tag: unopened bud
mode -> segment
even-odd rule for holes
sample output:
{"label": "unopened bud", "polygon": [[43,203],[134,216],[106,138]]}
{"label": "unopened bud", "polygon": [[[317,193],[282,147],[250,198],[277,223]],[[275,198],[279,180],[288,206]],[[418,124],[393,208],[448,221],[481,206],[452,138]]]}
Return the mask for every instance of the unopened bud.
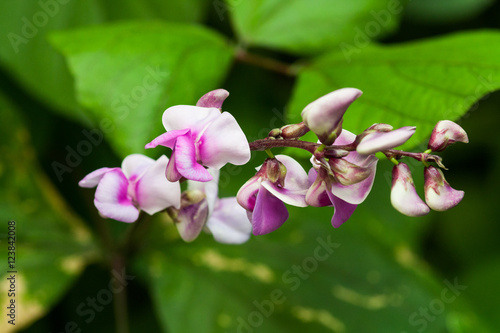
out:
{"label": "unopened bud", "polygon": [[332,158],[329,160],[329,164],[336,180],[342,185],[346,186],[358,183],[364,180],[369,176],[371,172],[370,168],[361,167],[350,162],[342,158]]}
{"label": "unopened bud", "polygon": [[286,125],[281,128],[281,136],[285,139],[292,139],[299,138],[306,134],[308,131],[309,133],[309,128],[306,126],[304,122],[303,122],[296,124]]}
{"label": "unopened bud", "polygon": [[396,210],[405,215],[414,217],[428,214],[430,210],[428,206],[424,203],[417,193],[414,184],[409,167],[404,163],[400,163],[393,167],[392,176],[391,203]]}
{"label": "unopened bud", "polygon": [[467,143],[469,142],[467,134],[463,128],[457,124],[451,121],[447,120],[443,120],[438,122],[434,128],[429,141],[428,148],[435,152],[442,151],[447,147],[452,144],[456,142],[460,142]]}
{"label": "unopened bud", "polygon": [[404,143],[415,133],[416,127],[412,126],[407,126],[389,132],[385,131],[375,131],[368,134],[363,137],[360,141],[356,149],[359,154],[367,155],[393,148],[401,145]]}
{"label": "unopened bud", "polygon": [[207,93],[200,98],[196,104],[196,106],[203,107],[212,108],[216,108],[221,109],[222,105],[225,100],[229,95],[229,92],[224,89],[217,89]]}
{"label": "unopened bud", "polygon": [[204,226],[207,220],[209,212],[208,204],[205,193],[199,190],[188,190],[183,193],[181,197],[181,206],[176,217],[176,226],[182,239],[187,242],[192,241],[197,238]]}
{"label": "unopened bud", "polygon": [[286,167],[279,161],[275,158],[271,158],[273,159],[268,159],[265,161],[266,173],[267,179],[273,183],[276,183],[282,187],[284,186],[284,183],[287,171]]}

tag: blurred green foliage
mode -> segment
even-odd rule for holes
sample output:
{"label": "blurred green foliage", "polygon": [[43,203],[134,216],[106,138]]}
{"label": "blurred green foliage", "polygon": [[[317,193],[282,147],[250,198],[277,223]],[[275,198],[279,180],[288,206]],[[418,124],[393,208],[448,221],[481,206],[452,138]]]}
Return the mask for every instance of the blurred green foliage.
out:
{"label": "blurred green foliage", "polygon": [[[106,332],[115,330],[115,307],[126,297],[131,332],[200,332],[495,332],[499,323],[495,304],[500,291],[496,282],[500,276],[496,191],[500,183],[498,146],[499,94],[487,95],[500,87],[500,37],[498,15],[500,4],[493,1],[466,1],[462,0],[405,2],[396,0],[316,2],[279,0],[102,1],[41,0],[0,2],[0,101],[1,119],[0,206],[2,247],[6,242],[7,221],[17,221],[17,263],[19,272],[18,325],[10,326],[4,318],[0,323],[0,331],[47,332],[81,331]],[[345,86],[361,88],[365,94],[347,111],[343,127],[358,132],[375,122],[386,122],[395,126],[418,125],[417,133],[407,148],[426,149],[425,141],[436,121],[445,118],[458,121],[468,132],[471,144],[452,146],[443,155],[449,182],[466,193],[464,201],[453,210],[416,219],[405,217],[393,210],[389,203],[390,163],[380,160],[373,192],[347,223],[337,230],[330,227],[332,208],[290,209],[290,220],[274,234],[256,237],[241,246],[218,245],[208,234],[187,245],[180,240],[173,225],[161,214],[148,221],[148,229],[100,218],[92,204],[93,192],[76,186],[84,175],[102,166],[117,166],[128,153],[145,153],[143,145],[162,132],[161,117],[163,110],[174,104],[192,104],[204,93],[220,86],[232,92],[223,108],[234,115],[250,140],[266,136],[269,130],[296,119],[302,108],[320,95]],[[221,172],[221,196],[233,196],[266,156],[257,151],[245,167],[226,166]],[[128,274],[125,292],[111,292],[115,305],[105,297],[119,279]],[[411,162],[418,191],[422,194],[421,166]],[[7,283],[0,285],[0,305],[8,304]],[[112,265],[118,259],[127,261],[127,274]],[[121,240],[132,240],[134,247],[121,247]],[[88,298],[101,302],[94,308]]]}

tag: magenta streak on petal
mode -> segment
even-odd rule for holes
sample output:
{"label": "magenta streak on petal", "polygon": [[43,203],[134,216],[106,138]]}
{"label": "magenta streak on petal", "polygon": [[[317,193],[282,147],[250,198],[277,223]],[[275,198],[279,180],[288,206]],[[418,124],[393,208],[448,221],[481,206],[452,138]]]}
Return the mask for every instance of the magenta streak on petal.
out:
{"label": "magenta streak on petal", "polygon": [[175,165],[179,173],[187,179],[205,182],[212,180],[212,175],[201,165],[197,163],[197,158],[195,150],[195,144],[193,140],[189,134],[178,137],[175,147],[176,154],[175,159]]}
{"label": "magenta streak on petal", "polygon": [[258,176],[254,176],[247,181],[239,190],[237,194],[237,201],[242,207],[248,211],[252,212],[255,207],[256,197],[259,190],[261,186],[261,181]]}
{"label": "magenta streak on petal", "polygon": [[189,129],[183,129],[181,130],[172,130],[165,133],[164,133],[156,138],[145,146],[146,149],[153,148],[157,147],[159,145],[167,147],[173,149],[177,138],[180,136],[186,135],[191,130]]}
{"label": "magenta streak on petal", "polygon": [[253,234],[256,235],[261,235],[269,233],[277,229],[287,220],[289,215],[285,205],[282,201],[275,197],[263,187],[261,187],[258,194],[252,218]]}

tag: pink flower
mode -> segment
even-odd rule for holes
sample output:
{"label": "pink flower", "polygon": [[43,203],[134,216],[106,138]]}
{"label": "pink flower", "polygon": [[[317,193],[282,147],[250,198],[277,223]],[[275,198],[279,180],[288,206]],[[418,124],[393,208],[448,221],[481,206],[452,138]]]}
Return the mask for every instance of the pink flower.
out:
{"label": "pink flower", "polygon": [[161,156],[157,161],[140,154],[133,154],[128,156],[123,160],[121,168],[101,168],[89,174],[80,181],[79,186],[87,188],[97,187],[95,195],[94,204],[102,216],[124,222],[135,222],[139,215],[139,210],[143,210],[150,215],[172,206],[180,207],[180,186],[178,182],[173,183],[166,180],[164,174],[168,161],[167,156]]}
{"label": "pink flower", "polygon": [[396,210],[405,215],[414,217],[428,214],[430,210],[428,206],[424,203],[417,193],[414,184],[409,167],[404,163],[400,163],[393,167],[392,176],[391,203]]}
{"label": "pink flower", "polygon": [[[332,219],[332,225],[336,228],[348,220],[358,205],[365,200],[372,188],[376,171],[376,166],[378,159],[373,155],[361,155],[356,152],[351,152],[343,158],[331,158],[327,161],[318,161],[313,157],[313,167],[309,172],[309,180],[312,184],[306,195],[306,203],[316,207],[333,206],[335,210]],[[334,143],[336,145],[346,145],[351,143],[357,138],[354,134],[344,129]]]}
{"label": "pink flower", "polygon": [[197,106],[180,105],[171,107],[164,112],[162,120],[167,132],[156,138],[145,146],[145,148],[153,148],[160,145],[173,149],[172,155],[166,169],[166,177],[171,181],[176,181],[183,177],[192,180],[204,182],[210,181],[212,177],[205,167],[219,169],[227,163],[238,165],[246,164],[250,158],[250,149],[246,137],[233,116],[227,112],[221,113],[219,108],[228,94],[225,90],[220,89],[208,93],[199,100]]}
{"label": "pink flower", "polygon": [[285,155],[278,155],[273,159],[267,159],[261,167],[255,176],[248,180],[239,190],[237,196],[237,200],[240,205],[248,211],[248,217],[252,224],[254,235],[261,235],[269,233],[279,228],[288,218],[288,213],[285,203],[299,207],[306,207],[305,197],[309,184],[307,175],[299,163],[290,157]]}
{"label": "pink flower", "polygon": [[435,152],[442,151],[448,146],[456,142],[460,142],[467,143],[469,142],[467,134],[464,129],[457,124],[451,121],[447,120],[443,120],[438,122],[434,128],[429,141],[428,148]]}
{"label": "pink flower", "polygon": [[369,133],[364,136],[363,137],[358,144],[356,150],[360,154],[367,155],[393,148],[401,145],[407,141],[415,132],[416,128],[415,126],[408,126],[393,130],[389,130],[393,126],[382,124],[377,124],[371,127],[379,126],[384,127],[384,130],[375,130],[371,131],[368,128]]}
{"label": "pink flower", "polygon": [[212,180],[204,183],[193,181],[188,181],[188,187],[187,191],[183,193],[181,207],[178,211],[176,219],[176,225],[180,235],[186,241],[192,241],[197,238],[201,231],[204,229],[212,234],[215,240],[221,243],[234,244],[244,243],[249,239],[251,231],[251,225],[248,221],[246,212],[237,202],[235,197],[223,198],[218,198],[218,188],[219,170],[212,169],[208,169],[212,176]]}
{"label": "pink flower", "polygon": [[424,184],[425,200],[428,206],[435,211],[444,211],[454,207],[464,198],[464,191],[460,191],[453,189],[445,179],[442,171],[432,166],[430,166],[425,168],[424,172],[425,186]]}
{"label": "pink flower", "polygon": [[321,97],[307,105],[301,113],[302,118],[307,127],[317,135],[321,143],[328,145],[332,144],[342,129],[343,116],[350,104],[363,94],[360,90],[353,88],[341,88]]}

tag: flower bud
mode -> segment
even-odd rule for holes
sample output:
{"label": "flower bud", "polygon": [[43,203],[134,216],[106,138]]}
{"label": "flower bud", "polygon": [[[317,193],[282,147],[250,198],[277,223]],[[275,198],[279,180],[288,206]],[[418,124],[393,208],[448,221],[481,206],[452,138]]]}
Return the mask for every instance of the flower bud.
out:
{"label": "flower bud", "polygon": [[396,210],[405,215],[414,217],[428,214],[430,210],[428,206],[421,200],[416,191],[409,167],[404,163],[400,163],[394,167],[392,173],[391,203]]}
{"label": "flower bud", "polygon": [[372,132],[362,137],[356,149],[359,154],[367,155],[393,148],[401,145],[407,141],[415,132],[416,128],[415,126],[407,126],[391,131],[387,132],[385,126],[382,131],[378,131]]}
{"label": "flower bud", "polygon": [[343,116],[350,104],[359,97],[363,93],[359,90],[354,88],[341,88],[321,97],[307,105],[301,113],[302,118],[306,126],[316,134],[321,142],[326,145],[331,145],[340,133],[342,129]]}
{"label": "flower bud", "polygon": [[309,133],[309,128],[306,126],[304,122],[303,122],[296,124],[286,125],[281,128],[281,136],[285,139],[292,139],[299,138],[306,134],[308,131]]}
{"label": "flower bud", "polygon": [[328,162],[336,180],[342,185],[346,186],[355,184],[360,182],[366,179],[371,173],[371,169],[369,168],[359,166],[352,163],[342,158],[331,158]]}
{"label": "flower bud", "polygon": [[196,104],[196,106],[201,107],[212,108],[216,108],[221,109],[224,101],[229,95],[229,92],[224,89],[217,89],[207,93],[200,98]]}
{"label": "flower bud", "polygon": [[264,164],[263,167],[266,171],[266,178],[273,183],[277,184],[282,187],[284,187],[285,178],[286,176],[287,170],[284,164],[279,161],[275,158],[271,158],[273,159],[267,159]]}
{"label": "flower bud", "polygon": [[443,120],[438,122],[434,128],[429,141],[428,148],[436,152],[442,151],[448,146],[456,142],[460,142],[467,143],[469,142],[467,134],[463,128],[457,124],[451,121],[447,120]]}
{"label": "flower bud", "polygon": [[432,209],[438,211],[444,211],[454,207],[464,198],[464,191],[454,190],[445,179],[442,171],[433,166],[425,167],[424,174],[425,183],[424,187],[426,204]]}

